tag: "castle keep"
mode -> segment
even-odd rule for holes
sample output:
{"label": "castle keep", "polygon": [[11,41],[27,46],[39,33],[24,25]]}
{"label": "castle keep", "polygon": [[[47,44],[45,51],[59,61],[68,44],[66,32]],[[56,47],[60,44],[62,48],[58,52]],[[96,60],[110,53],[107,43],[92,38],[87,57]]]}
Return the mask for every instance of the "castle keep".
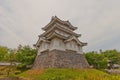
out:
{"label": "castle keep", "polygon": [[33,66],[33,69],[37,69],[50,68],[88,68],[89,66],[88,62],[86,60],[82,50],[82,47],[87,45],[87,43],[82,43],[84,42],[79,41],[78,37],[82,36],[80,35],[82,34],[78,34],[73,31],[77,29],[77,27],[74,27],[69,21],[65,21],[61,20],[55,16],[56,17],[52,17],[51,21],[46,26],[42,28],[44,31],[44,33],[40,35],[39,34],[39,38],[37,42],[34,46],[37,48],[38,48],[38,53]]}

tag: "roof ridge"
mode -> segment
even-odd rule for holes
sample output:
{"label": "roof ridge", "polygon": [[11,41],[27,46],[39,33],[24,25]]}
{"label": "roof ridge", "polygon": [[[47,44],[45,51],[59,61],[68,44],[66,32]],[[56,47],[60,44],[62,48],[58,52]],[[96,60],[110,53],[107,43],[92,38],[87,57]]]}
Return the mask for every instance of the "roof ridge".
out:
{"label": "roof ridge", "polygon": [[66,20],[62,20],[56,16],[52,16],[51,21],[44,27],[41,29],[45,30],[52,24],[53,24],[55,20],[56,22],[56,20],[62,24],[65,25],[69,26],[72,30],[76,30],[77,28],[78,27],[74,27],[69,21],[69,20],[64,21]]}

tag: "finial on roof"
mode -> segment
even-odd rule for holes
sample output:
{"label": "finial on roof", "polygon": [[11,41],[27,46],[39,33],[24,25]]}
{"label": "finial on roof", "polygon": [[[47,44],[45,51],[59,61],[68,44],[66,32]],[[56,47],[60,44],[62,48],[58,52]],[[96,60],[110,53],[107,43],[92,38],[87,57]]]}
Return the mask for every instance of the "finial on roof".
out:
{"label": "finial on roof", "polygon": [[55,15],[54,19],[55,18],[56,19],[60,19]]}
{"label": "finial on roof", "polygon": [[68,19],[66,22],[65,20],[66,24],[70,25],[70,23]]}
{"label": "finial on roof", "polygon": [[57,15],[53,16],[52,16],[51,20],[52,18],[52,20],[59,17],[55,16]]}
{"label": "finial on roof", "polygon": [[54,16],[52,16],[51,20],[55,19],[54,18]]}
{"label": "finial on roof", "polygon": [[69,20],[66,21],[69,22]]}
{"label": "finial on roof", "polygon": [[55,17],[57,18],[56,14]]}

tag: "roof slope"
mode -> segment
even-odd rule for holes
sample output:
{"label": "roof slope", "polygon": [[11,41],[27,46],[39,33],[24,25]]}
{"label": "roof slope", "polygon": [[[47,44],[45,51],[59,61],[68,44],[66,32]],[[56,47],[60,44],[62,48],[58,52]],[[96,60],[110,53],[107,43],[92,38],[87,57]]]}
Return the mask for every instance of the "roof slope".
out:
{"label": "roof slope", "polygon": [[51,27],[49,26],[51,26],[57,22],[68,27],[70,30],[76,30],[77,28],[78,27],[74,27],[69,21],[65,21],[61,20],[56,16],[53,16],[50,22],[51,23],[48,23],[45,27],[41,28],[46,31],[47,30]]}

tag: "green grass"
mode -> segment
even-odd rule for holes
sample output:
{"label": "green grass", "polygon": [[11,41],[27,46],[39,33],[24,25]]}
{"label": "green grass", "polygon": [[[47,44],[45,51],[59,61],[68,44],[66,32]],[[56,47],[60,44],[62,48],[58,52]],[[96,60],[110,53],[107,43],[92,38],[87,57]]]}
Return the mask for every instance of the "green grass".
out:
{"label": "green grass", "polygon": [[111,75],[101,71],[93,69],[47,69],[45,70],[29,70],[18,75],[20,77],[22,77],[29,80],[120,80],[120,76]]}

